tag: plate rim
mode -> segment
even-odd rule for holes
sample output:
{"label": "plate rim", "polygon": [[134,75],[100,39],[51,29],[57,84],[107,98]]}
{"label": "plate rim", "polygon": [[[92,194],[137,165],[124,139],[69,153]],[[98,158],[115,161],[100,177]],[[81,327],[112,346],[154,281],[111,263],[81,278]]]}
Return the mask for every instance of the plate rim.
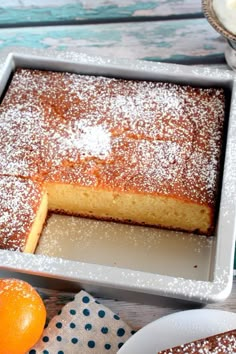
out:
{"label": "plate rim", "polygon": [[[165,315],[149,323],[139,330],[131,337],[128,339],[117,353],[118,354],[130,354],[129,349],[130,350],[129,346],[131,345],[132,346],[135,342],[136,338],[140,339],[143,335],[144,337],[147,332],[150,336],[152,331],[153,330],[157,329],[154,327],[162,325],[161,324],[161,322],[164,322],[169,320],[175,320],[179,318],[187,316],[188,317],[193,315],[193,321],[194,323],[196,317],[201,315],[201,313],[207,313],[209,314],[219,316],[217,315],[230,316],[235,317],[235,329],[236,327],[236,313],[234,312],[221,309],[190,309],[188,310],[176,311],[176,312]],[[195,336],[197,338],[193,340],[198,340],[204,338],[201,336]],[[216,334],[220,332],[215,330],[212,331]],[[149,348],[140,348],[144,350]],[[223,333],[226,330],[222,330]],[[168,348],[166,348],[161,349],[164,350]],[[156,331],[155,333],[159,334]],[[206,335],[206,337],[208,336],[210,335]],[[215,334],[210,334],[213,335]],[[132,347],[130,348],[133,349]]]}

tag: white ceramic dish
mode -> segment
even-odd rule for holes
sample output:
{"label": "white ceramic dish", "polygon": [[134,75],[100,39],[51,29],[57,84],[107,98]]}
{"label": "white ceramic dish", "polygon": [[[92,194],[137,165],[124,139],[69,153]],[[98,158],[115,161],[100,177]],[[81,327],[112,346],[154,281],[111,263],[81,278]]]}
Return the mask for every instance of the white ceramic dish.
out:
{"label": "white ceramic dish", "polygon": [[202,6],[203,12],[206,18],[213,28],[225,38],[227,44],[225,50],[225,56],[227,64],[235,71],[236,71],[236,35],[225,28],[221,22],[219,20],[214,10],[213,1],[211,0],[202,0]]}
{"label": "white ceramic dish", "polygon": [[140,330],[127,341],[118,352],[118,354],[156,354],[160,351],[199,339],[210,336],[236,328],[236,313],[217,310],[203,309],[198,310],[192,310],[180,312],[163,317],[149,324]]}
{"label": "white ceramic dish", "polygon": [[23,67],[113,76],[117,77],[176,82],[180,84],[189,84],[203,87],[216,86],[225,87],[229,100],[229,116],[221,196],[216,236],[209,238],[161,230],[85,220],[62,216],[53,216],[49,221],[47,228],[43,234],[35,256],[0,250],[0,272],[15,272],[20,276],[27,274],[36,285],[65,289],[69,287],[83,288],[97,296],[103,295],[122,298],[137,300],[142,296],[142,302],[149,295],[159,295],[206,303],[225,299],[230,293],[232,281],[235,234],[236,207],[236,90],[235,78],[232,72],[217,69],[189,67],[178,65],[125,60],[113,60],[106,58],[90,57],[84,54],[62,58],[61,52],[53,57],[10,54],[2,67],[0,78],[0,94],[4,92],[10,76],[16,67]]}

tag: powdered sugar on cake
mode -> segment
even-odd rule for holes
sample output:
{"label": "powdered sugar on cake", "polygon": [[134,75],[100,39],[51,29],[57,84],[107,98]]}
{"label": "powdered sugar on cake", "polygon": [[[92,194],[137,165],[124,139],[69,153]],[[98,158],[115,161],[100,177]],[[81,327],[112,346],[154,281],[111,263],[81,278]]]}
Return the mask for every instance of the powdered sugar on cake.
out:
{"label": "powdered sugar on cake", "polygon": [[59,181],[121,192],[168,196],[211,206],[215,205],[219,172],[219,166],[223,133],[225,102],[223,90],[211,88],[197,88],[168,83],[116,79],[104,77],[23,69],[18,69],[15,74],[0,108],[0,174],[28,177],[52,183]]}
{"label": "powdered sugar on cake", "polygon": [[79,121],[75,122],[75,128],[73,129],[69,126],[68,132],[68,136],[61,139],[60,148],[65,151],[75,148],[79,150],[82,159],[87,157],[92,156],[96,158],[104,159],[109,157],[111,150],[111,134],[107,126],[100,125],[94,126],[90,126],[84,119]]}
{"label": "powdered sugar on cake", "polygon": [[227,332],[218,334],[210,337],[201,339],[188,343],[169,349],[159,352],[159,354],[176,354],[180,353],[193,354],[232,354],[236,353],[236,330],[232,330]]}
{"label": "powdered sugar on cake", "polygon": [[24,248],[26,239],[34,221],[36,211],[41,199],[42,193],[41,186],[37,183],[31,180],[10,176],[0,176],[0,193],[1,197],[0,210],[0,228],[1,232],[0,243],[0,248],[6,248],[12,250],[18,250],[22,251]]}
{"label": "powdered sugar on cake", "polygon": [[[94,184],[104,186],[108,181],[116,188],[133,189],[138,192],[180,195],[194,201],[214,203],[223,130],[224,110],[223,89],[203,89],[166,83],[140,81],[118,80],[110,78],[63,73],[22,70],[17,71],[1,108],[4,127],[1,131],[9,138],[3,149],[7,150],[8,166],[15,166],[15,173],[20,175],[35,174],[41,171],[50,180],[57,179],[58,175],[54,168],[61,166],[65,173],[60,173],[60,178],[69,182],[73,181],[87,185]],[[4,104],[13,99],[14,107],[4,111]],[[13,136],[18,142],[16,146],[9,143]],[[15,121],[15,127],[10,124],[6,135],[6,126],[9,122]],[[12,170],[2,161],[2,169]],[[25,129],[18,129],[17,122],[21,122]],[[106,166],[101,162],[106,159]],[[74,164],[74,172],[70,167]],[[23,111],[20,105],[25,106]]]}
{"label": "powdered sugar on cake", "polygon": [[38,108],[28,102],[21,103],[20,99],[15,103],[10,104],[6,111],[3,106],[0,106],[0,173],[3,174],[13,175],[30,176],[37,174],[38,169],[37,162],[40,156],[40,113]]}

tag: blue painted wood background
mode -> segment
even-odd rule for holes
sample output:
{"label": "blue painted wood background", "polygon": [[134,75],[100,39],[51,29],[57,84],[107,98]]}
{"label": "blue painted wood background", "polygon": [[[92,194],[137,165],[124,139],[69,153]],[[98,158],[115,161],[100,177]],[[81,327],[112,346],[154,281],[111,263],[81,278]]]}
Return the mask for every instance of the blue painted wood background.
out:
{"label": "blue painted wood background", "polygon": [[201,0],[158,0],[154,1],[138,0],[44,0],[40,1],[34,0],[1,0],[0,5],[0,50],[4,51],[19,50],[34,48],[83,52],[93,55],[100,55],[159,61],[196,64],[194,63],[224,63],[225,42],[211,27],[203,16],[201,6]]}
{"label": "blue painted wood background", "polygon": [[201,0],[161,0],[157,1],[137,0],[66,0],[41,0],[40,2],[36,0],[2,0],[0,4],[0,24],[17,24],[27,22],[32,22],[30,23],[65,21],[104,20],[122,18],[152,17],[181,16],[186,14],[201,15]]}

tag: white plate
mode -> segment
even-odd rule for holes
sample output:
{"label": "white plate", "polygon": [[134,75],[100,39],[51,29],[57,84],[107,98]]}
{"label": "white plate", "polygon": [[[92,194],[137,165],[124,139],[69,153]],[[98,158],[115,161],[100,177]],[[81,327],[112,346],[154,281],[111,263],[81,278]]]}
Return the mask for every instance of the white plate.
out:
{"label": "white plate", "polygon": [[236,313],[217,310],[205,309],[201,309],[199,310],[191,310],[180,312],[163,317],[149,324],[140,330],[124,344],[118,353],[121,354],[133,354],[131,353],[140,354],[155,354],[159,351],[185,343],[198,339],[199,339],[236,328]]}

